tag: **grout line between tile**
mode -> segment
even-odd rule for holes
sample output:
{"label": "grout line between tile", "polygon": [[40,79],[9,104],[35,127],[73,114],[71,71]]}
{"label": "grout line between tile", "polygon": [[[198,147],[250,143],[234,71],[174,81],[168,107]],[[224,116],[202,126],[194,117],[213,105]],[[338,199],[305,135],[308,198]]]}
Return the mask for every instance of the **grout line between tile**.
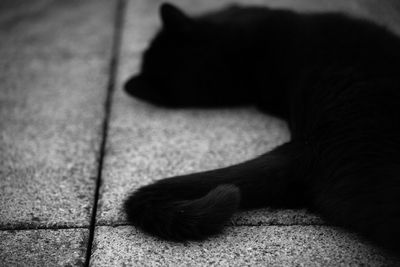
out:
{"label": "grout line between tile", "polygon": [[[17,227],[1,228],[0,231],[19,231],[40,230],[52,230],[75,229],[89,229],[89,226],[65,226],[61,225],[57,226],[34,226],[30,227],[25,226]],[[318,226],[331,227],[335,227],[335,225],[328,224],[324,223],[307,223],[279,224],[273,223],[271,224],[235,224],[225,225],[225,227],[267,227],[271,226],[276,227],[280,227],[301,226]],[[116,227],[133,226],[126,222],[121,222],[119,223],[99,223],[94,226],[98,227]]]}
{"label": "grout line between tile", "polygon": [[94,194],[94,200],[89,231],[89,235],[86,254],[85,266],[89,266],[91,256],[95,230],[96,226],[96,219],[100,189],[102,182],[102,178],[108,133],[109,125],[109,121],[112,105],[112,98],[116,83],[116,78],[118,71],[119,60],[121,45],[123,23],[125,14],[126,0],[118,0],[115,10],[111,55],[109,66],[109,77],[107,87],[107,93],[104,105],[105,113],[102,126],[102,137],[98,161],[98,169],[96,182],[96,186]]}
{"label": "grout line between tile", "polygon": [[87,229],[90,227],[88,226],[80,226],[68,225],[70,226],[64,225],[56,225],[48,226],[44,225],[40,226],[29,226],[23,225],[25,226],[20,226],[6,227],[0,228],[0,232],[3,231],[20,231],[39,230],[54,230],[73,229]]}
{"label": "grout line between tile", "polygon": [[[319,223],[270,223],[262,223],[258,224],[254,223],[254,224],[249,223],[237,224],[226,224],[225,227],[260,227],[271,226],[278,227],[299,226],[325,226],[329,227],[334,226],[334,225],[326,223]],[[99,223],[95,225],[98,226],[107,226],[111,227],[128,226],[134,226],[129,223],[125,222],[117,222],[115,223]]]}

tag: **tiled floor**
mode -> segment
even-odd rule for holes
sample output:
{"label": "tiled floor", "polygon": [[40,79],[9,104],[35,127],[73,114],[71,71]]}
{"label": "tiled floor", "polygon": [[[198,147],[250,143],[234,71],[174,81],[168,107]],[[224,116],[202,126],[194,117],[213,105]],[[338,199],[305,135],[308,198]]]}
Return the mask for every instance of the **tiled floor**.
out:
{"label": "tiled floor", "polygon": [[[145,235],[127,224],[120,207],[128,193],[140,186],[167,176],[221,167],[251,158],[287,140],[289,136],[285,123],[251,109],[217,110],[169,110],[157,108],[129,97],[121,90],[124,81],[137,70],[141,53],[158,26],[157,8],[162,1],[148,0],[94,0],[80,1],[46,0],[22,1],[4,0],[0,5],[0,266],[61,266],[90,265],[94,266],[157,265],[245,265],[310,266],[365,265],[400,265],[399,261],[354,235],[327,225],[318,217],[303,211],[286,210],[272,211],[267,209],[237,214],[224,234],[206,241],[180,244],[162,241]],[[304,10],[344,10],[385,23],[400,32],[400,23],[395,7],[389,0],[375,9],[372,0],[337,1],[319,0],[245,0],[241,2],[287,7]],[[196,13],[225,5],[229,0],[180,0],[175,2],[190,12]]]}

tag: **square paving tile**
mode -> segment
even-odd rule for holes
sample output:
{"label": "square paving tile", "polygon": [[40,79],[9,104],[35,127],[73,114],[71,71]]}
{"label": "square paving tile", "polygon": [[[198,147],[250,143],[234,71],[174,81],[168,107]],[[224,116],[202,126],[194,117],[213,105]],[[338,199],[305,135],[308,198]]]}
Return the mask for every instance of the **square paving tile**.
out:
{"label": "square paving tile", "polygon": [[68,229],[48,230],[42,229],[40,230],[0,231],[0,265],[4,267],[10,266],[27,266],[31,267],[36,266],[40,267],[47,266],[83,266],[85,261],[88,236],[89,231],[86,229]]}
{"label": "square paving tile", "polygon": [[95,181],[97,174],[102,121],[104,117],[104,104],[111,48],[115,2],[104,0],[94,1],[38,1],[27,5],[28,9],[10,8],[0,20],[0,208],[0,228],[19,228],[55,225],[88,225],[94,198]]}
{"label": "square paving tile", "polygon": [[94,243],[94,249],[91,259],[91,266],[120,266],[124,265],[137,266],[396,266],[400,264],[398,260],[388,255],[353,235],[334,228],[322,226],[292,226],[228,227],[223,235],[211,238],[203,242],[197,242],[177,243],[162,241],[144,234],[131,227],[123,226],[119,227],[97,227]]}

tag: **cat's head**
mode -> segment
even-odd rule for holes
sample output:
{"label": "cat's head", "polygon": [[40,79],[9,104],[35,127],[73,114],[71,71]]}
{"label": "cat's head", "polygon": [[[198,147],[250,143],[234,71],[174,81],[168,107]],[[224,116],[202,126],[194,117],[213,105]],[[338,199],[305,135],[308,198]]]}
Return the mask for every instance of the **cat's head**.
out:
{"label": "cat's head", "polygon": [[243,97],[235,94],[238,86],[237,75],[231,71],[236,59],[232,57],[234,47],[229,40],[229,31],[224,27],[225,23],[216,23],[215,18],[220,18],[219,14],[192,18],[176,7],[170,4],[163,4],[160,8],[160,15],[162,23],[162,28],[156,35],[143,55],[140,73],[127,81],[125,85],[126,92],[135,97],[161,106],[182,107],[195,106],[199,107],[229,105],[243,101]]}

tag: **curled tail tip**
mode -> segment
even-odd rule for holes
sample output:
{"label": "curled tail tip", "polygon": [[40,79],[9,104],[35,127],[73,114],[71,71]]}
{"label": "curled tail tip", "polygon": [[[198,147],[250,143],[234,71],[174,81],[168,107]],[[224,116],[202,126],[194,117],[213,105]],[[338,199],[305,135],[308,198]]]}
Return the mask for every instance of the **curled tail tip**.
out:
{"label": "curled tail tip", "polygon": [[237,210],[239,206],[240,202],[240,191],[238,187],[234,185],[230,184],[223,184],[225,185],[220,185],[215,188],[212,190],[204,197],[204,201],[207,200],[214,203],[216,206],[220,206],[223,208],[229,208],[235,210]]}
{"label": "curled tail tip", "polygon": [[222,184],[211,190],[209,193],[214,192],[223,193],[221,194],[230,195],[234,195],[237,197],[241,196],[240,195],[240,191],[239,189],[236,185],[230,184]]}
{"label": "curled tail tip", "polygon": [[238,208],[240,203],[240,192],[239,188],[233,185],[228,184],[226,185],[221,185],[213,189],[207,194],[200,198],[192,200],[174,201],[146,201],[146,195],[141,196],[140,191],[133,194],[125,203],[125,209],[128,215],[128,219],[136,226],[149,233],[166,239],[178,241],[189,240],[200,240],[220,232],[226,222]]}

